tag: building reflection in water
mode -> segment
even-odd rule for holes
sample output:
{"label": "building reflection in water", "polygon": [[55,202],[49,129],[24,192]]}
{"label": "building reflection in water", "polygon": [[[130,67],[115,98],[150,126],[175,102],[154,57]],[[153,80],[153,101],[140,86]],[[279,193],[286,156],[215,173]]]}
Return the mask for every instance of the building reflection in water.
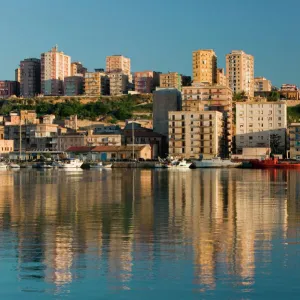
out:
{"label": "building reflection in water", "polygon": [[[104,276],[112,289],[131,289],[131,283],[134,278],[134,273],[140,271],[139,276],[146,280],[152,280],[159,273],[161,261],[193,261],[193,284],[203,290],[216,288],[219,279],[231,276],[235,278],[235,283],[250,289],[255,280],[255,274],[258,256],[261,263],[271,260],[272,240],[278,232],[284,237],[291,238],[297,235],[295,223],[299,223],[300,209],[299,199],[300,189],[297,185],[299,175],[295,172],[248,170],[209,170],[170,171],[158,170],[112,170],[72,172],[56,171],[23,171],[16,173],[7,172],[0,177],[0,216],[2,249],[15,241],[16,255],[18,259],[18,275],[21,281],[33,278],[53,284],[58,287],[66,286],[74,281],[85,278],[92,269],[98,277]],[[8,241],[5,231],[11,233]]]}

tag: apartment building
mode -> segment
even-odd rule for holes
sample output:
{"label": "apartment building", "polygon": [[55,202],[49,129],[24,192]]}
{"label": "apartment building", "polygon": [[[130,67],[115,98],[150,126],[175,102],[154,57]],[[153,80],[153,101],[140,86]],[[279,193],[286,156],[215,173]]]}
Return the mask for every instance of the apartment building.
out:
{"label": "apartment building", "polygon": [[15,81],[20,83],[21,77],[21,71],[20,67],[18,68],[16,68],[15,71]]}
{"label": "apartment building", "polygon": [[291,123],[288,129],[289,139],[290,155],[289,155],[291,159],[295,159],[300,160],[300,123]]}
{"label": "apartment building", "polygon": [[281,98],[283,98],[289,100],[299,100],[300,98],[300,96],[299,91],[297,86],[293,84],[282,84],[280,91],[279,90]]}
{"label": "apartment building", "polygon": [[128,92],[128,85],[129,81],[128,79],[128,75],[123,73],[124,72],[111,72],[113,73],[108,73],[110,89],[110,95],[112,96],[116,96],[129,93]]}
{"label": "apartment building", "polygon": [[272,86],[271,81],[263,77],[257,77],[255,78],[254,79],[254,91],[257,92],[267,92],[272,90]]}
{"label": "apartment building", "polygon": [[192,58],[193,78],[193,82],[203,82],[212,84],[217,83],[217,57],[214,51],[215,50],[207,49],[199,49],[201,50],[193,51]]}
{"label": "apartment building", "polygon": [[233,122],[232,99],[233,94],[232,91],[229,87],[221,85],[214,85],[197,83],[193,83],[193,85],[189,87],[182,87],[182,107],[183,111],[220,111],[223,115],[224,126],[223,137],[224,142],[222,152],[222,157],[229,157],[232,151],[233,129]]}
{"label": "apartment building", "polygon": [[235,93],[245,92],[246,96],[250,97],[254,97],[254,56],[247,54],[243,51],[239,50],[233,50],[231,53],[226,55],[226,73],[228,85],[232,90]]}
{"label": "apartment building", "polygon": [[236,149],[238,154],[241,153],[243,148],[258,147],[270,147],[273,153],[280,154],[285,154],[286,148],[287,108],[285,101],[279,101],[277,102],[246,102],[236,103]]}
{"label": "apartment building", "polygon": [[198,158],[201,156],[204,158],[211,158],[215,156],[220,156],[222,151],[223,137],[223,117],[222,113],[215,111],[202,111],[198,112],[186,111],[170,111],[168,115],[169,129],[169,155],[174,156],[179,156],[187,159],[194,158]]}
{"label": "apartment building", "polygon": [[130,58],[120,55],[113,55],[111,56],[107,56],[106,59],[106,72],[109,73],[113,72],[122,73],[128,76],[128,80],[131,84],[132,80],[131,67],[131,63]]}
{"label": "apartment building", "polygon": [[74,75],[80,74],[84,75],[87,71],[87,67],[86,69],[81,62],[72,62],[71,65],[71,76],[76,76]]}
{"label": "apartment building", "polygon": [[63,53],[58,51],[58,46],[55,46],[49,51],[41,54],[41,90],[42,94],[52,96],[58,96],[63,95],[64,89],[63,83],[65,77],[71,76],[71,57]]}
{"label": "apartment building", "polygon": [[150,71],[144,71],[142,72],[135,72],[134,75],[134,79],[135,91],[139,93],[152,93],[159,84],[160,75],[158,72]]}
{"label": "apartment building", "polygon": [[41,93],[41,63],[40,59],[34,58],[27,58],[29,59],[25,59],[20,62],[20,95],[23,97],[33,97]]}
{"label": "apartment building", "polygon": [[4,80],[0,80],[0,98],[8,98],[15,95],[16,96],[18,95],[17,86],[18,83],[15,81]]}
{"label": "apartment building", "polygon": [[77,76],[73,76],[65,77],[64,82],[64,95],[69,96],[75,96],[83,94],[83,86],[84,80],[83,75],[79,74],[75,75]]}
{"label": "apartment building", "polygon": [[84,76],[84,91],[85,95],[94,96],[104,95],[108,95],[109,93],[109,77],[103,72],[86,72]]}
{"label": "apartment building", "polygon": [[227,77],[226,77],[224,68],[218,68],[217,71],[217,84],[223,86],[227,86]]}
{"label": "apartment building", "polygon": [[181,91],[182,85],[182,77],[179,73],[175,72],[168,72],[170,73],[166,73],[160,74],[160,87],[163,88],[175,88],[180,91]]}

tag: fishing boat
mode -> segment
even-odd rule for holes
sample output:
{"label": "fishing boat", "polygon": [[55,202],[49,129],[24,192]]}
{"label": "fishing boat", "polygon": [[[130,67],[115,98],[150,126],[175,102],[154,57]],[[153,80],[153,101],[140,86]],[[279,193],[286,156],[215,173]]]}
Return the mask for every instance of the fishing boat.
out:
{"label": "fishing boat", "polygon": [[94,163],[90,164],[90,168],[92,169],[96,169],[94,168],[98,169],[102,169],[104,167],[102,163],[103,162],[96,162],[98,163]]}
{"label": "fishing boat", "polygon": [[267,159],[259,160],[252,160],[250,161],[252,166],[252,168],[259,169],[283,169],[300,169],[300,162],[288,161],[281,161],[277,158],[265,158]]}
{"label": "fishing boat", "polygon": [[77,169],[81,168],[81,167],[83,163],[81,160],[77,159],[66,159],[60,164],[60,168],[67,169]]}
{"label": "fishing boat", "polygon": [[10,163],[9,166],[9,168],[14,169],[20,169],[20,165],[15,163]]}
{"label": "fishing boat", "polygon": [[185,159],[181,160],[176,160],[176,159],[172,161],[171,162],[168,166],[168,168],[183,169],[189,169],[192,165],[192,163],[187,162]]}
{"label": "fishing boat", "polygon": [[221,159],[220,157],[216,157],[211,159],[206,159],[192,160],[193,165],[197,168],[236,168],[241,166],[243,164],[240,162],[234,162],[228,159]]}

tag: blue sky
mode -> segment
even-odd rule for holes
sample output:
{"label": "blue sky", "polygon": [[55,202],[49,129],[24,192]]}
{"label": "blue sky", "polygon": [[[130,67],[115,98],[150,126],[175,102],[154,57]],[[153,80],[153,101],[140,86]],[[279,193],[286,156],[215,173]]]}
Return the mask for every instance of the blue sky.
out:
{"label": "blue sky", "polygon": [[41,53],[49,50],[53,45],[58,44],[59,48],[75,60],[81,61],[91,70],[105,66],[105,56],[113,54],[122,54],[131,58],[132,71],[152,70],[161,71],[177,71],[191,76],[191,54],[193,50],[211,48],[217,52],[219,67],[225,67],[225,55],[234,49],[240,49],[255,56],[255,75],[268,77],[276,85],[283,83],[294,83],[300,85],[300,56],[299,22],[300,0],[250,0],[147,0],[81,0],[0,0],[1,10],[0,22],[2,33],[0,64],[0,79],[14,79],[14,70],[22,59],[28,57],[39,57]]}

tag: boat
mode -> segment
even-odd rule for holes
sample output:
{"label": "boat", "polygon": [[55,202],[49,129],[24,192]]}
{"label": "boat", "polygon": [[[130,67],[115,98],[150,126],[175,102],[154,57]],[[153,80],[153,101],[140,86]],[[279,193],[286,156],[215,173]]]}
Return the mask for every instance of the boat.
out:
{"label": "boat", "polygon": [[6,163],[2,162],[0,162],[0,168],[1,170],[9,168],[8,167],[8,165]]}
{"label": "boat", "polygon": [[47,162],[41,162],[37,164],[37,168],[42,169],[51,169],[54,167],[50,164],[45,163]]}
{"label": "boat", "polygon": [[288,161],[281,161],[277,158],[264,158],[266,159],[258,160],[259,159],[250,161],[252,166],[252,168],[259,169],[300,169],[300,162]]}
{"label": "boat", "polygon": [[164,169],[168,168],[168,164],[161,162],[157,163],[155,163],[154,168],[163,169]]}
{"label": "boat", "polygon": [[90,168],[92,169],[96,168],[97,169],[102,169],[104,167],[102,163],[103,162],[96,162],[98,163],[94,163],[90,164]]}
{"label": "boat", "polygon": [[236,168],[241,166],[243,164],[240,162],[234,162],[229,159],[222,159],[219,157],[215,157],[211,159],[206,159],[192,160],[193,165],[197,168]]}
{"label": "boat", "polygon": [[9,166],[11,169],[20,169],[20,165],[15,163],[10,163]]}
{"label": "boat", "polygon": [[74,169],[81,168],[81,167],[83,163],[81,160],[77,159],[66,159],[61,163],[60,168],[69,169]]}
{"label": "boat", "polygon": [[112,164],[106,164],[108,165],[104,165],[103,168],[109,169],[112,168]]}
{"label": "boat", "polygon": [[188,163],[185,159],[181,160],[175,160],[171,161],[171,162],[168,166],[168,168],[183,169],[189,169],[192,165],[192,163]]}

